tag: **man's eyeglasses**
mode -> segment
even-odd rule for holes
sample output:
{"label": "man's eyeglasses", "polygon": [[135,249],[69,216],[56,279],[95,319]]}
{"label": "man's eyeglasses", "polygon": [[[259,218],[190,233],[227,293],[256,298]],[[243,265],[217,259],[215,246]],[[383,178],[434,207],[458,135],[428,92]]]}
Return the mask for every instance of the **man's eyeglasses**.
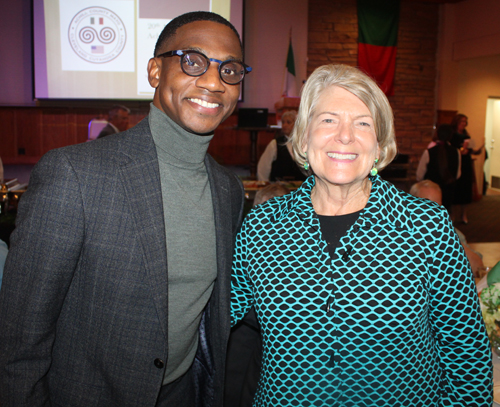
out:
{"label": "man's eyeglasses", "polygon": [[241,62],[233,60],[220,61],[220,60],[209,58],[201,52],[193,50],[175,50],[160,54],[156,57],[160,57],[181,56],[180,60],[181,68],[185,74],[195,77],[203,75],[208,70],[211,61],[215,62],[219,64],[219,69],[218,69],[221,80],[230,85],[235,85],[241,82],[244,78],[246,73],[252,72],[252,68]]}

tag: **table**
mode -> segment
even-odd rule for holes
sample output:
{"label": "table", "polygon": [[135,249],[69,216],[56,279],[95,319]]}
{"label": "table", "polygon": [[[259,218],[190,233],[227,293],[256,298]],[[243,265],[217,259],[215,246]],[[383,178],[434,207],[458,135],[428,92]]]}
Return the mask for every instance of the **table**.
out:
{"label": "table", "polygon": [[[253,200],[257,191],[271,184],[271,182],[267,181],[243,180],[242,182],[244,187],[246,200]],[[282,184],[286,187],[291,191],[298,189],[301,185],[303,181],[277,181],[276,183]]]}
{"label": "table", "polygon": [[474,250],[482,254],[483,258],[483,262],[486,267],[492,268],[496,263],[500,261],[500,242],[487,242],[483,243],[468,243],[469,246]]}
{"label": "table", "polygon": [[[480,252],[483,256],[483,262],[486,267],[493,267],[500,259],[500,242],[486,242],[484,243],[469,243],[469,246],[474,250]],[[494,391],[494,400],[493,407],[500,407],[500,357],[493,353],[493,369]],[[485,276],[481,281],[477,281],[479,291],[487,285]]]}
{"label": "table", "polygon": [[500,407],[500,358],[494,352],[493,354],[493,372],[494,390],[493,388],[494,394],[494,400],[493,407]]}

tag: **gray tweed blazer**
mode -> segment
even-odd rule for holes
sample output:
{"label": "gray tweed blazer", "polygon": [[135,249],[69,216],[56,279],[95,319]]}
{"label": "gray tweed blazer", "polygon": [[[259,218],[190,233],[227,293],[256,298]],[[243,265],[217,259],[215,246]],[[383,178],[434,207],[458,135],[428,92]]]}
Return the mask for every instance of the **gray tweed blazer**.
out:
{"label": "gray tweed blazer", "polygon": [[[147,118],[128,131],[83,144],[52,150],[43,157],[33,170],[28,190],[20,201],[16,229],[13,233],[0,296],[0,406],[5,407],[63,406],[67,407],[154,406],[161,387],[164,370],[161,361],[167,361],[167,254],[158,161]],[[200,346],[193,366],[196,376],[196,391],[200,406],[221,406],[226,345],[230,327],[229,317],[230,279],[234,238],[241,221],[244,190],[237,176],[218,165],[208,154],[205,161],[211,186],[216,228],[218,275],[215,287],[200,326]]]}

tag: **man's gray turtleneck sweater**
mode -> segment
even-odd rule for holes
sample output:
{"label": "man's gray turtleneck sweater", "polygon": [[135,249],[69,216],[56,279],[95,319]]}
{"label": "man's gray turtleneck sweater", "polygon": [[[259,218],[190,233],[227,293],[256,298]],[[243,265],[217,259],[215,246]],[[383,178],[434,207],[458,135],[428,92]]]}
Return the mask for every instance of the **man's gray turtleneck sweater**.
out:
{"label": "man's gray turtleneck sweater", "polygon": [[198,329],[202,313],[210,297],[217,274],[215,230],[211,191],[204,160],[208,147],[213,135],[201,136],[186,131],[170,119],[167,115],[151,104],[149,122],[157,152],[159,164],[166,234],[168,278],[168,352],[164,384],[170,383],[186,372],[192,364],[198,345]]}

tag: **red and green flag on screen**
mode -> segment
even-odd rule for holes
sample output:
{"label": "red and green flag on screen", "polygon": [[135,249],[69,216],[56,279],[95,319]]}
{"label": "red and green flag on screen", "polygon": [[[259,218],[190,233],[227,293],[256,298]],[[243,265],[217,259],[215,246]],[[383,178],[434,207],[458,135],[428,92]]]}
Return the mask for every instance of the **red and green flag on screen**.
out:
{"label": "red and green flag on screen", "polygon": [[399,22],[400,0],[357,0],[359,36],[358,43],[358,66],[364,71],[377,81],[380,87],[387,96],[394,94],[394,82],[396,59],[398,28]]}

